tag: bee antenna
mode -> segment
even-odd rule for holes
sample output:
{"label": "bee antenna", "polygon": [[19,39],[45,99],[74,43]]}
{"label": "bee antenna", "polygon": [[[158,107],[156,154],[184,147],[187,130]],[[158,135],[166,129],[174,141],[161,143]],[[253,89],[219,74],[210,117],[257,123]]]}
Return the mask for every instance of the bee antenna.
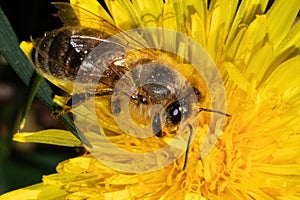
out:
{"label": "bee antenna", "polygon": [[210,109],[206,108],[199,108],[199,112],[205,111],[206,112],[211,112],[223,115],[227,117],[231,117],[231,115],[221,111],[217,110]]}

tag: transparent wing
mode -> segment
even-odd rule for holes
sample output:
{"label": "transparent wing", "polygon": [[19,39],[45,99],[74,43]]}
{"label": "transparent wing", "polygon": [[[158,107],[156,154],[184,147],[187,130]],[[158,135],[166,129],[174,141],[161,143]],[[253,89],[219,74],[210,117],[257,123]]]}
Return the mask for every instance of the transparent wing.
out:
{"label": "transparent wing", "polygon": [[63,2],[54,2],[53,4],[58,10],[58,12],[54,15],[60,18],[64,25],[65,26],[82,26],[100,30],[105,31],[110,34],[113,35],[118,33],[122,31],[121,30],[114,26],[114,25],[103,18],[90,11],[83,8],[77,5],[67,3]]}
{"label": "transparent wing", "polygon": [[92,12],[81,7],[80,6],[63,2],[56,2],[52,4],[59,10],[55,16],[59,17],[64,24],[64,26],[77,26],[86,27],[99,30],[99,32],[102,32],[106,34],[114,37],[109,39],[113,40],[117,40],[114,42],[121,43],[124,45],[128,45],[127,49],[140,49],[149,48],[149,46],[145,40],[142,29],[136,29],[136,31],[130,31],[130,33],[126,32],[118,28],[112,23],[105,19]]}

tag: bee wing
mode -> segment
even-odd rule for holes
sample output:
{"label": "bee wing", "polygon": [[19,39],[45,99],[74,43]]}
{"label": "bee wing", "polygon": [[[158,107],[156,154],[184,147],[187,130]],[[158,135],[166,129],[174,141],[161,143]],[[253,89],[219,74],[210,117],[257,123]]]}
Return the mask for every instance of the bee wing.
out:
{"label": "bee wing", "polygon": [[81,26],[90,28],[97,29],[100,31],[105,31],[111,35],[117,34],[118,33],[122,31],[115,26],[114,27],[112,19],[108,17],[105,18],[101,17],[94,13],[86,9],[75,4],[71,4],[63,2],[54,2],[52,3],[58,10],[58,12],[54,15],[60,18],[64,25],[65,26]]}
{"label": "bee wing", "polygon": [[136,29],[136,31],[131,31],[129,33],[118,28],[113,24],[113,20],[107,16],[103,15],[105,12],[101,13],[101,17],[97,14],[75,4],[71,4],[63,2],[54,2],[53,4],[58,10],[55,16],[59,17],[64,24],[64,26],[77,26],[86,27],[99,30],[107,35],[113,36],[118,42],[128,46],[128,49],[141,49],[149,47],[149,46],[145,40],[142,35],[143,34],[141,29]]}

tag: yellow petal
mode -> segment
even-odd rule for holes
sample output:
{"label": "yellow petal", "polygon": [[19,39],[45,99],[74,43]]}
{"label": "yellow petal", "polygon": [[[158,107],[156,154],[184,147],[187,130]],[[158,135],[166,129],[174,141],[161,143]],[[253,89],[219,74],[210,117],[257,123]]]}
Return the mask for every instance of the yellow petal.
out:
{"label": "yellow petal", "polygon": [[235,16],[234,21],[230,30],[229,37],[228,35],[227,45],[229,45],[230,46],[235,37],[240,30],[240,26],[243,25],[248,25],[254,20],[256,15],[261,14],[264,12],[266,7],[268,3],[268,0],[242,0],[240,4],[236,15]]}
{"label": "yellow petal", "polygon": [[174,8],[174,3],[171,1],[167,1],[164,5],[163,9],[163,13],[162,26],[164,28],[175,30],[177,30],[177,21],[176,14]]}
{"label": "yellow petal", "polygon": [[263,93],[267,90],[277,89],[279,93],[278,94],[278,95],[282,94],[284,99],[288,100],[294,98],[295,98],[299,95],[300,89],[300,76],[296,75],[299,74],[299,70],[300,56],[294,56],[296,57],[292,58],[279,66],[269,77],[265,82],[264,85],[265,86],[262,91]]}
{"label": "yellow petal", "polygon": [[125,189],[123,190],[121,190],[113,192],[109,192],[104,194],[105,195],[105,199],[113,199],[120,200],[118,199],[123,200],[132,199],[132,197],[129,190]]}
{"label": "yellow petal", "polygon": [[52,200],[65,199],[65,197],[68,193],[62,188],[56,185],[44,185],[43,183],[39,183],[39,184],[32,185],[27,187],[9,192],[0,196],[0,200],[40,200],[38,199],[47,200]]}
{"label": "yellow petal", "polygon": [[264,46],[256,52],[254,52],[254,55],[249,64],[245,72],[245,77],[247,77],[250,82],[254,84],[254,88],[255,87],[259,84],[261,80],[264,76],[270,64],[273,60],[274,52],[273,45],[269,44],[267,44]]}
{"label": "yellow petal", "polygon": [[32,42],[28,42],[22,41],[20,45],[20,47],[27,56],[31,59],[31,53],[33,49],[33,45]]}
{"label": "yellow petal", "polygon": [[[64,173],[62,174],[54,174],[43,176],[43,183],[48,184],[60,186],[63,186],[69,183],[73,184],[74,187],[78,187],[76,186],[81,182],[86,181],[87,183],[88,179],[94,179],[92,178],[96,176],[95,175],[90,173],[84,173],[80,174],[72,173]],[[77,182],[79,183],[76,183]]]}
{"label": "yellow petal", "polygon": [[282,165],[267,164],[259,163],[256,167],[256,163],[253,163],[252,171],[257,171],[265,173],[271,173],[274,175],[291,175],[291,176],[295,175],[299,176],[300,174],[300,165],[290,164],[280,164]]}
{"label": "yellow petal", "polygon": [[279,200],[299,200],[300,198],[300,194],[294,194],[290,195],[282,197],[278,197]]}
{"label": "yellow petal", "polygon": [[18,133],[14,134],[13,140],[15,141],[22,142],[32,142],[50,144],[63,146],[76,147],[80,147],[82,143],[71,133],[68,131],[56,129],[49,129],[45,130],[36,132],[26,132]]}
{"label": "yellow petal", "polygon": [[40,188],[41,188],[43,184],[41,183],[38,184],[30,186],[20,189],[12,191],[0,196],[0,200],[21,200],[19,199],[26,200],[31,200],[38,199],[38,196],[40,192]]}
{"label": "yellow petal", "polygon": [[130,1],[126,0],[116,0],[114,1],[105,1],[108,8],[113,17],[116,26],[123,30],[126,30],[136,28],[140,23],[140,19],[135,8]]}
{"label": "yellow petal", "polygon": [[[239,50],[241,43],[246,32],[248,27],[246,26],[242,26],[240,27],[238,32],[235,36],[233,41],[225,47],[226,48],[225,57],[229,60],[235,60],[237,53]],[[220,67],[220,69],[223,75],[224,71],[223,68]],[[235,62],[240,62],[237,58]]]}
{"label": "yellow petal", "polygon": [[290,0],[287,4],[286,0],[276,0],[269,11],[267,12],[268,28],[268,32],[269,40],[274,43],[275,48],[279,43],[280,43],[287,33],[294,22],[299,11],[300,5],[300,4],[299,0]]}
{"label": "yellow petal", "polygon": [[[298,22],[290,29],[288,33],[280,44],[278,48],[276,49],[278,54],[280,54],[286,51],[294,50],[300,47],[300,20],[298,20]],[[289,53],[285,52],[285,53],[287,56],[291,56],[291,53]],[[291,47],[293,47],[292,49],[288,49]]]}
{"label": "yellow petal", "polygon": [[274,70],[279,65],[290,58],[298,54],[299,54],[300,50],[299,51],[300,45],[300,19],[289,31],[288,33],[277,48],[275,50],[276,55],[273,62],[272,63],[270,70]]}
{"label": "yellow petal", "polygon": [[[95,15],[95,16],[99,16],[107,21],[111,23],[113,23],[113,21],[109,14],[106,11],[99,3],[98,1],[94,0],[70,0],[70,3],[76,5],[77,5],[89,11]],[[80,18],[80,13],[75,13],[78,14],[79,19],[81,23],[81,24],[88,23],[87,20],[85,23],[85,16],[82,16],[82,18]],[[88,27],[90,27],[89,24]]]}
{"label": "yellow petal", "polygon": [[57,185],[48,185],[44,184],[41,191],[38,196],[38,200],[55,200],[66,199],[66,197],[68,193],[65,189]]}
{"label": "yellow petal", "polygon": [[248,91],[250,88],[250,84],[249,82],[244,76],[233,64],[229,62],[225,62],[223,65],[223,66],[227,71],[229,75],[229,76],[243,91],[248,92]]}
{"label": "yellow petal", "polygon": [[[247,29],[243,38],[242,39],[238,48],[238,50],[234,59],[238,61],[239,60],[243,60],[243,62],[247,64],[252,55],[255,52],[262,47],[267,40],[267,22],[266,17],[267,16],[263,15],[261,16],[257,16],[255,20],[251,23]],[[244,70],[244,68],[248,65],[239,65],[238,68],[242,70]]]}
{"label": "yellow petal", "polygon": [[162,27],[161,22],[162,22],[161,18],[163,9],[163,2],[162,0],[144,1],[136,0],[132,0],[133,7],[138,9],[139,11],[139,15],[144,26],[149,27]]}
{"label": "yellow petal", "polygon": [[273,198],[272,197],[261,190],[257,189],[252,189],[254,190],[251,190],[248,192],[250,196],[251,195],[252,198],[258,200],[271,200],[275,199]]}
{"label": "yellow petal", "polygon": [[232,1],[229,5],[227,0],[219,0],[217,1],[212,1],[210,5],[210,9],[211,13],[210,12],[211,17],[210,21],[208,21],[210,27],[209,30],[209,34],[207,37],[207,50],[210,54],[210,55],[215,61],[217,54],[220,54],[223,50],[225,45],[225,41],[228,33],[229,28],[232,22],[236,9],[238,2],[237,0]]}

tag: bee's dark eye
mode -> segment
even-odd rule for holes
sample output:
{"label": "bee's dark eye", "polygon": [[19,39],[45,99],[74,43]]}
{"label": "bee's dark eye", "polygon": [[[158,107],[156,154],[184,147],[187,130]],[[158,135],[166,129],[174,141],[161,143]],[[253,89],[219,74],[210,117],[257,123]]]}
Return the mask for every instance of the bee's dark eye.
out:
{"label": "bee's dark eye", "polygon": [[167,120],[169,120],[172,124],[176,125],[177,124],[181,121],[182,115],[182,107],[180,105],[179,101],[176,101],[172,103],[166,108],[167,116]]}

